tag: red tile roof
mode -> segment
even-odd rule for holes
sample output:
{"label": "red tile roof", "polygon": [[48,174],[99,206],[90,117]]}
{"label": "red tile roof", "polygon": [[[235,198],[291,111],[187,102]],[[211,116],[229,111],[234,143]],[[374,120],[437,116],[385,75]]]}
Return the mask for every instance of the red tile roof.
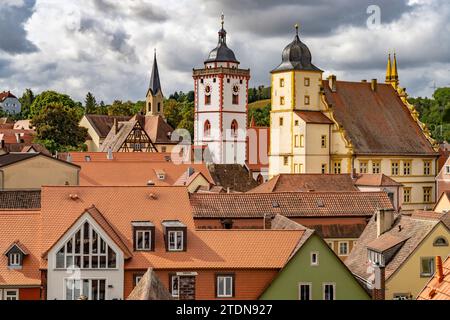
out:
{"label": "red tile roof", "polygon": [[445,261],[444,261],[442,265],[443,273],[443,278],[440,280],[437,273],[430,280],[427,284],[423,290],[419,295],[417,299],[420,300],[450,300],[450,257],[447,257]]}
{"label": "red tile roof", "polygon": [[323,84],[326,101],[330,105],[336,120],[344,129],[347,137],[353,145],[356,154],[374,154],[437,155],[430,143],[426,138],[418,124],[413,119],[407,107],[390,84],[378,83],[376,91],[371,91],[371,83],[336,81],[337,92],[332,92],[327,81],[323,80]]}
{"label": "red tile roof", "polygon": [[282,193],[261,193],[229,194],[194,194],[190,195],[190,200],[195,218],[230,218],[234,217],[245,218],[262,217],[267,214],[281,214],[288,217],[310,217],[314,216],[318,217],[337,216],[372,216],[377,208],[394,209],[392,204],[385,192],[286,192]]}
{"label": "red tile roof", "polygon": [[17,97],[13,95],[10,91],[3,91],[5,92],[0,92],[0,102],[2,102],[7,98],[17,98]]}
{"label": "red tile roof", "polygon": [[303,120],[307,123],[316,124],[333,124],[333,121],[331,120],[321,112],[319,111],[295,111],[296,114]]}
{"label": "red tile roof", "polygon": [[357,178],[355,182],[356,187],[357,186],[380,186],[378,187],[385,186],[402,186],[402,184],[397,182],[391,178],[383,174],[357,174]]}

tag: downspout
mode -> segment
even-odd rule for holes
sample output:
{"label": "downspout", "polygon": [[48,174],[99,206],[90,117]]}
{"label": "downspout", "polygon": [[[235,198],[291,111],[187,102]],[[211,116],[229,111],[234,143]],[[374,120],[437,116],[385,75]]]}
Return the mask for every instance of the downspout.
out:
{"label": "downspout", "polygon": [[4,190],[4,171],[2,170],[0,170],[2,180],[1,178],[1,186],[0,190]]}

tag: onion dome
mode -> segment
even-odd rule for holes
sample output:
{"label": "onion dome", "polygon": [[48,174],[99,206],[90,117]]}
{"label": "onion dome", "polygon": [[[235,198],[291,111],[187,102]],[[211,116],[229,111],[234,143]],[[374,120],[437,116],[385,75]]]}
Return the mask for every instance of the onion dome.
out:
{"label": "onion dome", "polygon": [[296,34],[294,40],[288,45],[284,49],[282,53],[282,61],[280,65],[271,72],[284,71],[295,70],[318,71],[323,71],[318,68],[312,64],[312,58],[311,53],[309,49],[300,39],[298,33],[299,25],[295,25],[296,30]]}
{"label": "onion dome", "polygon": [[237,60],[233,51],[227,47],[226,42],[226,34],[227,34],[223,26],[224,26],[224,16],[222,13],[222,20],[221,22],[222,26],[218,33],[219,37],[218,43],[217,47],[213,49],[210,53],[208,58],[205,62],[205,63],[216,62],[229,62],[240,63]]}

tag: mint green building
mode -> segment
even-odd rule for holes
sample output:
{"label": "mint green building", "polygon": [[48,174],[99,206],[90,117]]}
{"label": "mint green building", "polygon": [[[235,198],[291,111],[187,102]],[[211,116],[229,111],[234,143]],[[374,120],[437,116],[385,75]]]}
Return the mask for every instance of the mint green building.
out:
{"label": "mint green building", "polygon": [[367,300],[371,299],[370,295],[359,283],[354,277],[350,271],[327,244],[316,234],[309,230],[310,234],[299,247],[289,261],[276,277],[270,285],[259,298],[263,300]]}

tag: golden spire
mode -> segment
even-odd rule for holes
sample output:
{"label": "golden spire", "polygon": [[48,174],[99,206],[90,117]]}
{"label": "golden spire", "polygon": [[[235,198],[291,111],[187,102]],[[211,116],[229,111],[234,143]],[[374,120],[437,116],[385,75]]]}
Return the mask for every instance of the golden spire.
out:
{"label": "golden spire", "polygon": [[392,70],[392,79],[394,80],[398,80],[398,74],[397,65],[396,54],[394,51],[394,56]]}
{"label": "golden spire", "polygon": [[392,73],[391,60],[391,56],[389,52],[387,65],[386,72],[386,83],[391,83],[392,79]]}

